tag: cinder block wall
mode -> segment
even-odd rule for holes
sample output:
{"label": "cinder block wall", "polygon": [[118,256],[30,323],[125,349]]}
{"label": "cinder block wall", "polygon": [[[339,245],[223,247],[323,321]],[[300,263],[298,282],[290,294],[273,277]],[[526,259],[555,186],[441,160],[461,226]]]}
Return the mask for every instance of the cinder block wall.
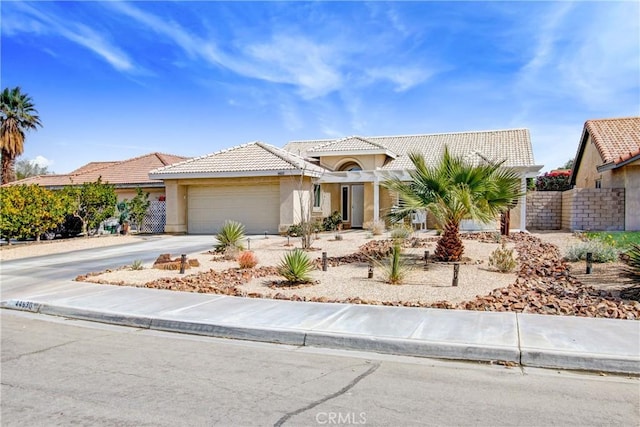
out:
{"label": "cinder block wall", "polygon": [[625,188],[605,188],[601,189],[589,188],[575,188],[562,193],[562,228],[568,230],[589,230],[612,231],[623,231],[625,226]]}
{"label": "cinder block wall", "polygon": [[527,193],[526,198],[527,205],[526,210],[527,215],[526,220],[526,226],[528,230],[560,230],[562,227],[562,211],[563,207],[562,200],[562,192],[558,191],[533,191]]}

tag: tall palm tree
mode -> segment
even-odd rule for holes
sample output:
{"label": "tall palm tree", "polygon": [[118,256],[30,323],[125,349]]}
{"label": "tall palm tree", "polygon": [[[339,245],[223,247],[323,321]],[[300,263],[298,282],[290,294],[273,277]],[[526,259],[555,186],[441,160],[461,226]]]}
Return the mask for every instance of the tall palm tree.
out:
{"label": "tall palm tree", "polygon": [[24,152],[24,146],[25,132],[42,125],[36,109],[30,96],[21,92],[21,87],[16,87],[12,89],[6,88],[0,93],[0,140],[2,160],[1,165],[1,177],[2,183],[11,182],[15,180],[15,158]]}
{"label": "tall palm tree", "polygon": [[408,155],[416,170],[409,170],[411,181],[405,182],[397,178],[388,179],[382,185],[400,196],[400,206],[393,209],[390,215],[392,220],[402,219],[416,210],[429,210],[435,217],[442,229],[442,234],[437,243],[435,254],[436,259],[443,261],[460,261],[464,249],[459,232],[461,220],[470,219],[484,223],[495,221],[499,214],[508,210],[520,195],[520,179],[514,171],[502,167],[504,162],[485,162],[477,166],[470,164],[460,157],[452,156],[446,148],[444,154],[438,165],[428,167],[422,154],[412,153]]}

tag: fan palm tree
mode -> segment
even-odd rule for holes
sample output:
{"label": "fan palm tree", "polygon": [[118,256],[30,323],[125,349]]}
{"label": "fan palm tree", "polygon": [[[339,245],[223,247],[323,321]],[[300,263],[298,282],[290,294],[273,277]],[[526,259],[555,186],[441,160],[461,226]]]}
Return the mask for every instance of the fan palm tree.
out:
{"label": "fan palm tree", "polygon": [[1,166],[1,177],[2,183],[10,182],[15,180],[15,158],[24,152],[24,146],[25,132],[42,125],[36,109],[30,96],[21,92],[21,87],[16,87],[12,89],[6,88],[0,93],[0,142],[2,159]]}
{"label": "fan palm tree", "polygon": [[484,223],[495,221],[499,214],[506,211],[513,206],[514,202],[520,195],[520,180],[517,174],[510,169],[502,168],[503,162],[485,162],[479,165],[472,165],[460,157],[452,156],[446,148],[444,154],[438,165],[428,167],[422,154],[412,153],[408,155],[416,170],[409,170],[411,181],[405,182],[397,178],[388,179],[382,185],[399,195],[401,202],[389,215],[392,220],[397,221],[417,210],[429,210],[435,217],[442,229],[442,235],[438,241],[434,255],[440,261],[460,261],[464,249],[459,232],[461,220],[470,219]]}

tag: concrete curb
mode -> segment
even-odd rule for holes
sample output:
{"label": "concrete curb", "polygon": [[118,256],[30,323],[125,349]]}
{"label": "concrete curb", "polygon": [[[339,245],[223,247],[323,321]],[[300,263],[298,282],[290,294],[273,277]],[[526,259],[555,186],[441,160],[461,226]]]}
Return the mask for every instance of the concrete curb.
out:
{"label": "concrete curb", "polygon": [[302,346],[307,346],[364,351],[398,355],[487,362],[492,361],[504,361],[532,367],[609,372],[635,375],[640,374],[640,357],[592,353],[587,351],[564,351],[556,349],[540,349],[523,346],[520,336],[512,345],[498,346],[472,344],[404,338],[382,337],[369,335],[345,334],[312,330],[260,327],[245,327],[236,325],[169,319],[160,317],[140,316],[108,311],[90,310],[81,308],[14,299],[0,302],[0,308],[92,321],[103,323],[162,331],[235,339]]}
{"label": "concrete curb", "polygon": [[355,350],[409,356],[478,361],[505,361],[519,363],[520,353],[517,345],[510,347],[499,347],[483,346],[409,339],[400,339],[384,337],[378,337],[351,335],[343,335],[313,331],[307,334],[305,345],[308,346]]}
{"label": "concrete curb", "polygon": [[525,349],[521,351],[522,355],[522,365],[536,367],[557,369],[582,370],[640,375],[640,362],[638,358],[626,357],[614,357],[607,355],[584,353],[580,354],[563,352],[557,352],[546,350],[527,350]]}

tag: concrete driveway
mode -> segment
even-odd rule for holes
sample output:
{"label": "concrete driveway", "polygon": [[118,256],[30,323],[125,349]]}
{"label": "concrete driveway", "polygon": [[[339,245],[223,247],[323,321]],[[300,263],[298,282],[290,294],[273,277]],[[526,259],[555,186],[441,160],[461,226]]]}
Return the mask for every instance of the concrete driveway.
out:
{"label": "concrete driveway", "polygon": [[5,261],[0,264],[0,291],[3,299],[11,298],[34,287],[52,286],[60,282],[67,282],[82,274],[109,269],[114,269],[131,263],[135,260],[141,260],[146,263],[154,261],[160,253],[169,253],[173,256],[178,256],[183,253],[190,253],[212,249],[215,239],[208,235],[199,236],[150,236],[133,243],[73,251],[64,253]]}

